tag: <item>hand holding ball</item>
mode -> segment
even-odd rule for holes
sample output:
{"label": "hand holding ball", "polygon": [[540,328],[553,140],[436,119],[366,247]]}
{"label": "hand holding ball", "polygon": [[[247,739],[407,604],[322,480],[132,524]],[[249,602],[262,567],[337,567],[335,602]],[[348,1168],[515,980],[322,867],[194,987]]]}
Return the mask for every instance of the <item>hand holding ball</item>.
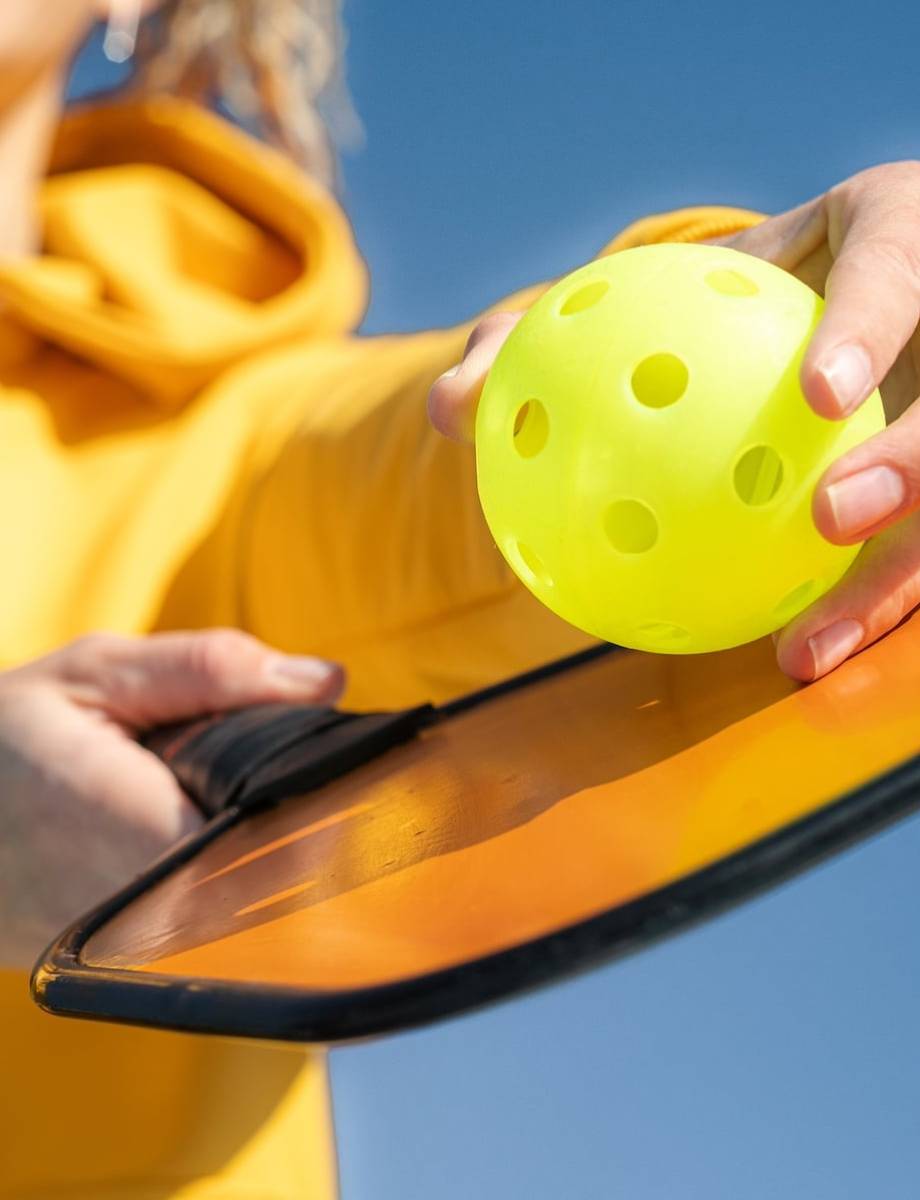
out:
{"label": "hand holding ball", "polygon": [[808,405],[797,382],[802,356],[824,308],[822,299],[794,277],[766,262],[723,247],[662,245],[624,251],[582,267],[549,290],[519,322],[500,351],[486,381],[476,419],[478,489],[486,518],[500,550],[526,586],[555,613],[599,638],[640,649],[678,653],[717,650],[750,641],[782,626],[841,578],[860,547],[832,545],[817,532],[810,512],[817,479],[836,458],[885,427],[878,392],[843,422],[821,419]]}

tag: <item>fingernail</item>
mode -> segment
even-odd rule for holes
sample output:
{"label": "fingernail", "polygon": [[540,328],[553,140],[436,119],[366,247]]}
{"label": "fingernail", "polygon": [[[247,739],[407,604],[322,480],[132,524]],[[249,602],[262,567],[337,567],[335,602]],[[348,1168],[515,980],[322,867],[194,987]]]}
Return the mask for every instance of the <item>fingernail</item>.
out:
{"label": "fingernail", "polygon": [[905,487],[903,479],[899,472],[886,465],[877,465],[858,472],[826,487],[825,491],[834,521],[840,534],[849,536],[869,528],[895,511],[903,504],[905,497]]}
{"label": "fingernail", "polygon": [[818,368],[834,398],[841,418],[850,415],[871,392],[874,384],[871,362],[867,353],[860,345],[848,344],[836,348],[824,360]]}
{"label": "fingernail", "polygon": [[847,618],[835,622],[818,633],[808,638],[807,643],[812,656],[815,679],[825,674],[843,662],[864,639],[864,630],[859,621]]}
{"label": "fingernail", "polygon": [[435,382],[438,383],[444,380],[448,380],[454,378],[460,370],[462,364],[458,363],[440,375]]}
{"label": "fingernail", "polygon": [[304,656],[278,656],[268,667],[269,673],[288,683],[302,687],[312,686],[319,687],[327,685],[339,672],[339,668],[334,664],[316,657]]}

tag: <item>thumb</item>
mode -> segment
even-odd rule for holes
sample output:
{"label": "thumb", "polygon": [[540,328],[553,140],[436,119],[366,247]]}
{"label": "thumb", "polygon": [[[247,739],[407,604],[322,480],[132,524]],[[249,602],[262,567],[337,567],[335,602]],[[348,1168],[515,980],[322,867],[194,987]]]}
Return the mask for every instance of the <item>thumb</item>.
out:
{"label": "thumb", "polygon": [[471,442],[473,438],[476,410],[485,379],[501,347],[513,328],[523,316],[523,312],[495,312],[487,316],[476,325],[469,338],[461,362],[440,376],[433,384],[428,397],[428,411],[431,422],[439,432],[454,440]]}
{"label": "thumb", "polygon": [[317,658],[282,655],[242,631],[217,629],[208,631],[158,634],[137,638],[100,634],[84,637],[29,667],[30,673],[57,676],[76,700],[98,709],[125,726],[138,729],[185,718],[266,702],[333,703],[342,693],[345,675],[339,666]]}

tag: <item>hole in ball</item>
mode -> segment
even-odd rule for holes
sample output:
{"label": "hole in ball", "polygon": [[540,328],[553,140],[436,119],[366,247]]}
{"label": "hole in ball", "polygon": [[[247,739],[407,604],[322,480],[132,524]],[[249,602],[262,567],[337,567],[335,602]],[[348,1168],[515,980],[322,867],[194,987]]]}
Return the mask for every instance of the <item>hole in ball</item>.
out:
{"label": "hole in ball", "polygon": [[604,517],[605,532],[612,546],[621,553],[636,554],[646,552],[654,546],[658,537],[658,523],[654,512],[643,503],[635,500],[619,500],[610,505]]}
{"label": "hole in ball", "polygon": [[776,496],[782,484],[783,478],[783,464],[777,452],[771,446],[759,445],[751,448],[744,453],[735,466],[734,475],[734,485],[736,493],[742,502],[750,506],[758,506],[766,504]]}
{"label": "hole in ball", "polygon": [[512,541],[508,547],[509,554],[520,577],[531,586],[553,587],[553,579],[539,555],[528,545],[519,541]]}
{"label": "hole in ball", "polygon": [[539,400],[529,399],[516,412],[513,429],[513,443],[517,452],[524,458],[531,458],[538,454],[546,444],[549,427],[548,415],[544,406]]}
{"label": "hole in ball", "polygon": [[689,631],[682,627],[673,623],[659,621],[646,623],[638,627],[638,632],[644,640],[651,641],[659,645],[675,647],[687,643],[690,637]]}
{"label": "hole in ball", "polygon": [[759,290],[758,286],[746,276],[736,270],[728,269],[721,269],[713,271],[706,275],[705,280],[709,287],[722,294],[732,296],[750,296],[758,294]]}
{"label": "hole in ball", "polygon": [[559,313],[563,316],[569,316],[587,309],[599,302],[609,289],[609,284],[603,280],[598,280],[581,287],[567,297],[560,306]]}
{"label": "hole in ball", "polygon": [[648,357],[638,364],[632,375],[631,385],[634,396],[642,405],[653,408],[664,408],[678,401],[686,391],[689,375],[687,367],[681,359],[671,353],[660,353]]}
{"label": "hole in ball", "polygon": [[803,609],[816,591],[817,585],[815,580],[811,579],[805,581],[794,588],[777,604],[774,611],[776,616],[781,619],[790,619]]}

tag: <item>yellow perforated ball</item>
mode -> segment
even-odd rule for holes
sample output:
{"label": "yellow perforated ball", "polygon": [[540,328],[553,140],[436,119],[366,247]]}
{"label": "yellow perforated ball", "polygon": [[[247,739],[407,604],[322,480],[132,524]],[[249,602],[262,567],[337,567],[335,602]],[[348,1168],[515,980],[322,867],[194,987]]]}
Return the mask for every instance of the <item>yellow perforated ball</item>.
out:
{"label": "yellow perforated ball", "polygon": [[824,303],[808,286],[771,264],[725,247],[664,245],[622,251],[575,271],[543,295],[509,335],[486,380],[476,419],[476,451],[480,501],[496,543],[523,583],[556,614],[593,635],[630,647],[672,653],[709,651],[745,643],[778,629],[840,579],[860,548],[833,546],[816,531],[810,510],[815,483],[835,459],[885,426],[878,392],[847,420],[833,422],[815,415],[803,397],[798,379],[801,360]]}

